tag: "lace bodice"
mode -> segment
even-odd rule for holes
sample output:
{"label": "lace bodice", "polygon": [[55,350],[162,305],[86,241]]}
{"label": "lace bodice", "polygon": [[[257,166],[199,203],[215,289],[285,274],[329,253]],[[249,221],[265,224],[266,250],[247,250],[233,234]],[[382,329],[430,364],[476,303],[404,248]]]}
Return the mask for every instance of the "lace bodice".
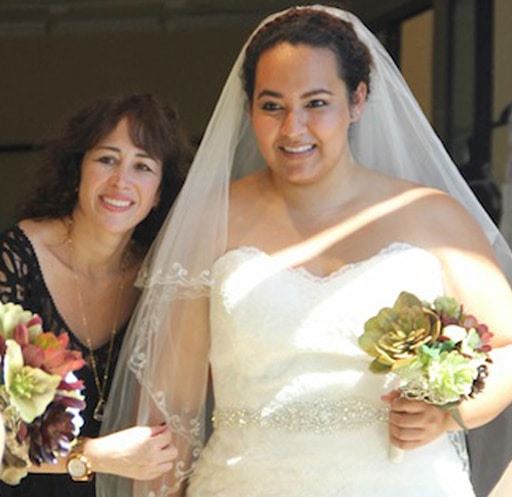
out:
{"label": "lace bodice", "polygon": [[374,403],[378,400],[374,391],[388,389],[389,377],[367,374],[370,357],[358,347],[357,338],[363,330],[364,322],[382,307],[392,305],[401,290],[407,290],[425,299],[432,299],[442,293],[442,281],[439,262],[429,252],[403,244],[393,244],[368,260],[346,266],[324,278],[314,276],[302,268],[280,270],[268,255],[254,248],[249,247],[229,252],[215,264],[212,275],[214,280],[211,299],[212,344],[211,360],[217,407],[243,406],[253,408],[264,407],[275,401],[281,404],[320,396],[333,398],[356,395]]}
{"label": "lace bodice", "polygon": [[[452,443],[445,436],[426,447],[407,454],[404,463],[395,466],[388,461],[387,406],[379,397],[394,386],[392,375],[377,375],[367,371],[371,359],[356,345],[365,321],[383,307],[392,305],[400,292],[406,290],[430,301],[444,292],[441,265],[431,253],[408,244],[394,243],[369,259],[344,267],[324,278],[314,276],[303,269],[283,268],[269,255],[253,247],[243,247],[229,252],[216,261],[212,269],[213,284],[211,292],[211,361],[215,398],[215,431],[202,455],[190,486],[190,496],[256,497],[289,496],[393,497],[472,495],[467,475]],[[427,480],[424,470],[436,458],[443,461],[454,474],[459,493],[455,493],[433,473]]]}

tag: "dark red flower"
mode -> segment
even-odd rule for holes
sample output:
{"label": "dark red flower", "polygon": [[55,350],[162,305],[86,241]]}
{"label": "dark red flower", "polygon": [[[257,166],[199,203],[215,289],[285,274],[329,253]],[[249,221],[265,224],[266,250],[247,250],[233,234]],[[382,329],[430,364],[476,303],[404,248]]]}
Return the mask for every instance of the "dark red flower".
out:
{"label": "dark red flower", "polygon": [[68,453],[70,443],[75,439],[73,419],[74,415],[66,411],[66,407],[57,403],[51,403],[43,415],[38,418],[29,425],[30,441],[29,457],[34,464],[39,465],[45,463],[56,463],[58,456]]}

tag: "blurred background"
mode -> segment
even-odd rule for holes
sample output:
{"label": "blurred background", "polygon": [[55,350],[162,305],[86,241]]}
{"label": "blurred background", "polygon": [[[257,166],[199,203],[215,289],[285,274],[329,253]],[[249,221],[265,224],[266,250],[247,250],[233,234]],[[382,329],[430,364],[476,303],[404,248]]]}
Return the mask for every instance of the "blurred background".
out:
{"label": "blurred background", "polygon": [[[98,96],[138,91],[154,93],[176,105],[182,118],[197,142],[200,138],[227,73],[246,36],[266,14],[293,5],[292,1],[268,0],[0,0],[0,230],[15,221],[14,207],[32,184],[33,173],[41,161],[38,143],[52,134],[65,117]],[[512,100],[512,65],[509,61],[512,48],[512,0],[347,0],[329,3],[341,5],[359,15],[384,43],[403,72],[420,104],[455,161],[494,219],[499,223],[501,208],[500,191],[508,179],[507,163],[509,159],[507,106]]]}

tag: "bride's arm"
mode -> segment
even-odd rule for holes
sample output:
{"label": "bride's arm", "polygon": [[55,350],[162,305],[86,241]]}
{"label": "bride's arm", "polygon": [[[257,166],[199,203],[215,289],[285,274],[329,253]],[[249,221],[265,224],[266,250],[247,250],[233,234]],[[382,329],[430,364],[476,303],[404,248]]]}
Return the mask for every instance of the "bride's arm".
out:
{"label": "bride's arm", "polygon": [[486,324],[494,335],[491,341],[493,348],[490,354],[493,361],[489,366],[489,375],[485,382],[485,389],[473,399],[463,402],[458,409],[467,428],[474,428],[489,422],[509,405],[512,401],[512,293],[505,278],[494,261],[483,252],[458,251],[448,248],[439,249],[446,276],[446,293],[455,297],[464,305],[465,312],[472,314],[481,322]]}
{"label": "bride's arm", "polygon": [[[485,323],[493,334],[491,355],[494,362],[489,366],[489,375],[485,382],[485,389],[474,398],[463,402],[459,407],[459,412],[466,427],[475,428],[492,420],[512,402],[512,291],[496,260],[491,246],[477,224],[457,202],[446,196],[438,196],[434,202],[430,202],[428,214],[421,215],[424,221],[418,242],[432,252],[441,261],[444,277],[445,293],[454,297],[463,304],[465,313],[474,315],[480,322]],[[447,411],[421,402],[411,402],[391,395],[388,399],[391,407],[390,422],[390,433],[393,444],[405,448],[413,448],[427,443],[446,431],[461,429]]]}

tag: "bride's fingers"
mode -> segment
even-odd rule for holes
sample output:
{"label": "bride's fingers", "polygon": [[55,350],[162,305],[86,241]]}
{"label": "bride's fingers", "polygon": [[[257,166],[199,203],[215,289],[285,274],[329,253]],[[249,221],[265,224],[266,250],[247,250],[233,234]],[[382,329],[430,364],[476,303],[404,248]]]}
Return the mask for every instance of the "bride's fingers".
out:
{"label": "bride's fingers", "polygon": [[415,448],[425,445],[437,438],[446,431],[446,423],[445,418],[447,414],[437,407],[427,404],[423,412],[410,413],[398,412],[391,412],[389,419],[389,434],[391,443],[400,448],[409,450]]}
{"label": "bride's fingers", "polygon": [[400,392],[396,390],[393,390],[381,396],[381,400],[385,402],[390,403],[394,400],[400,397]]}
{"label": "bride's fingers", "polygon": [[404,450],[412,450],[420,447],[426,444],[426,442],[420,441],[421,442],[415,441],[406,441],[390,436],[390,441],[391,445]]}
{"label": "bride's fingers", "polygon": [[425,436],[425,430],[416,428],[406,428],[390,425],[389,429],[390,437],[394,440],[401,442],[405,442],[420,443],[424,440]]}
{"label": "bride's fingers", "polygon": [[421,413],[413,413],[395,412],[391,411],[389,415],[389,421],[390,425],[403,428],[422,428],[426,425],[425,416]]}
{"label": "bride's fingers", "polygon": [[390,401],[390,410],[393,412],[416,413],[420,413],[425,411],[429,407],[434,407],[422,401],[406,399],[401,397],[396,397]]}

